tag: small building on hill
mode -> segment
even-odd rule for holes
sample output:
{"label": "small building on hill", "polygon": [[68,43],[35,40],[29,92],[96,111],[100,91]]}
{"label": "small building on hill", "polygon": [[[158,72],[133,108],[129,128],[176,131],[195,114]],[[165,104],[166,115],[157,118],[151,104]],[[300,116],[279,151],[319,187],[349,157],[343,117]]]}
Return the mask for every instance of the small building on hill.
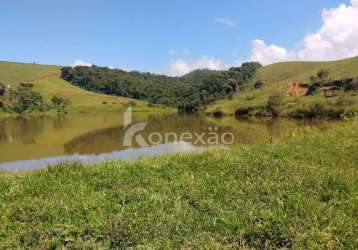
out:
{"label": "small building on hill", "polygon": [[339,88],[336,86],[325,86],[327,87],[322,87],[317,90],[324,92],[324,96],[327,97],[325,98],[335,96],[337,90],[338,92]]}

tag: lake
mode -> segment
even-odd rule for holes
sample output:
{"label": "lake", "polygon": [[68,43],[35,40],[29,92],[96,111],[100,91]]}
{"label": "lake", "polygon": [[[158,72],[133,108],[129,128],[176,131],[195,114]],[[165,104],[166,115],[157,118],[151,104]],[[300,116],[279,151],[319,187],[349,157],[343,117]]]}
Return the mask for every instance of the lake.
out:
{"label": "lake", "polygon": [[198,115],[186,115],[170,114],[164,115],[135,113],[129,117],[123,114],[111,114],[92,115],[84,114],[51,117],[46,116],[42,117],[9,119],[0,121],[0,170],[25,171],[43,167],[53,164],[70,161],[79,161],[85,163],[96,163],[109,160],[133,160],[143,157],[161,155],[178,152],[184,152],[199,151],[215,147],[229,147],[240,144],[255,144],[277,139],[282,139],[318,130],[324,130],[335,125],[335,122],[315,121],[295,121],[291,120],[259,121],[240,120],[233,117],[215,118]]}

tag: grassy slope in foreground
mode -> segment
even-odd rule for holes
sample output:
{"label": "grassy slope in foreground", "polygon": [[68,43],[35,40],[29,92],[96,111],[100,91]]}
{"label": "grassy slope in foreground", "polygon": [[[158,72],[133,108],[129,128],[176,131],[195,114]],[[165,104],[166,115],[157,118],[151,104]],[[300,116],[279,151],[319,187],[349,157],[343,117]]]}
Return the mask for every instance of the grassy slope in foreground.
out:
{"label": "grassy slope in foreground", "polygon": [[42,94],[48,103],[54,95],[60,95],[70,98],[71,101],[75,110],[87,112],[108,111],[114,111],[121,110],[130,102],[135,102],[136,104],[135,111],[162,111],[166,108],[154,108],[148,107],[147,103],[129,98],[110,96],[91,92],[84,90],[65,81],[59,77],[61,67],[48,65],[29,64],[8,62],[0,62],[0,82],[7,84],[14,88],[21,82],[32,82],[34,85],[34,89]]}
{"label": "grassy slope in foreground", "polygon": [[[284,109],[288,111],[296,105],[315,103],[319,102],[325,104],[334,103],[340,97],[330,98],[326,101],[322,94],[315,96],[308,96],[296,98],[287,96],[286,92],[288,84],[295,81],[310,83],[310,77],[317,74],[320,69],[329,69],[331,79],[340,79],[358,76],[358,57],[343,60],[327,62],[289,62],[277,63],[260,68],[251,82],[250,87],[246,90],[238,93],[233,100],[222,100],[208,107],[206,112],[211,113],[217,111],[221,111],[225,114],[234,114],[238,108],[265,106],[268,98],[272,94],[280,93],[284,95]],[[358,111],[358,96],[351,96],[350,92],[345,98],[355,102],[348,107]],[[264,84],[262,88],[257,90],[253,88],[253,84],[260,79]]]}
{"label": "grassy slope in foreground", "polygon": [[64,246],[70,248],[131,247],[144,249],[183,248],[227,248],[231,247],[250,248],[350,249],[358,249],[358,220],[356,215],[358,211],[358,127],[356,121],[324,134],[316,133],[287,141],[206,153],[178,155],[129,163],[113,162],[89,167],[73,164],[65,164],[25,174],[0,174],[0,244],[5,248],[27,247],[42,248]]}

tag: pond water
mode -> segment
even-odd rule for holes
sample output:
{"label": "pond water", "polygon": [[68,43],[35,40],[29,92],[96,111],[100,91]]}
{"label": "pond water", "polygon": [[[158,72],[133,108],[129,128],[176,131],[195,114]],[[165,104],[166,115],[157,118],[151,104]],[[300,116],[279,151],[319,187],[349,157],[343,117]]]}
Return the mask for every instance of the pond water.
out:
{"label": "pond water", "polygon": [[20,118],[0,121],[0,170],[23,171],[44,167],[50,164],[71,161],[78,161],[86,163],[95,163],[108,160],[133,160],[141,157],[167,154],[177,152],[185,152],[201,150],[219,146],[228,147],[238,144],[255,144],[279,138],[285,138],[311,132],[315,130],[324,130],[336,124],[331,122],[315,121],[310,122],[286,120],[264,121],[255,121],[239,120],[233,117],[227,117],[219,119],[200,115],[186,115],[170,114],[166,115],[142,114],[134,114],[128,119],[125,114],[114,114],[91,115],[72,115],[53,117]]}

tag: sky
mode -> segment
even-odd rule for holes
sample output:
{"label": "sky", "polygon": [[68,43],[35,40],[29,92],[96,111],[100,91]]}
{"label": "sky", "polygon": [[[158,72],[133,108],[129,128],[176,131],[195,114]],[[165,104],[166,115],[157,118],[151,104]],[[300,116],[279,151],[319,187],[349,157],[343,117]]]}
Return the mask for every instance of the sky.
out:
{"label": "sky", "polygon": [[171,75],[182,75],[198,68],[223,69],[233,66],[237,66],[246,61],[257,61],[265,65],[280,61],[295,60],[334,60],[358,55],[358,0],[302,0],[298,1],[276,0],[154,0],[109,0],[103,1],[89,0],[2,0],[0,8],[0,60],[69,66],[93,64],[128,70],[146,71]]}

